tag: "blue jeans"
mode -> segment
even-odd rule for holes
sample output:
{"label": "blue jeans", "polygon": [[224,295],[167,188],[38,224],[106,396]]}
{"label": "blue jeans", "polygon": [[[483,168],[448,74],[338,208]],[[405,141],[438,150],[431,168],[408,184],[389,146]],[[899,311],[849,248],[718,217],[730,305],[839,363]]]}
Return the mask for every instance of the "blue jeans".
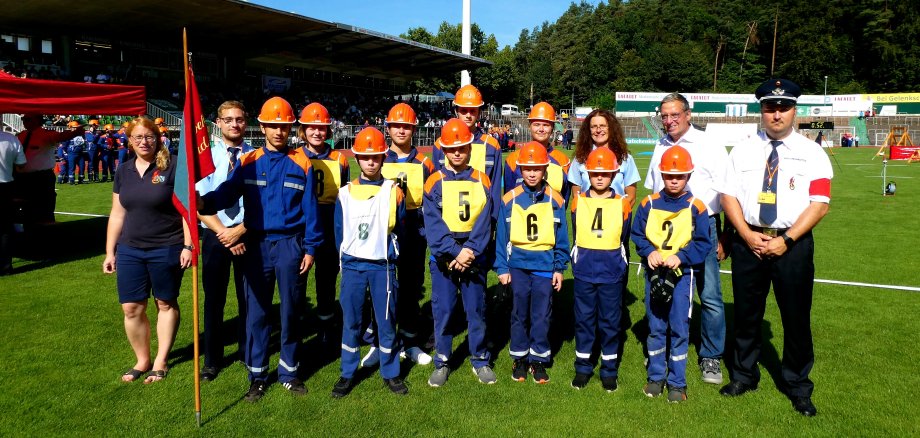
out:
{"label": "blue jeans", "polygon": [[710,237],[713,243],[712,249],[705,259],[704,264],[704,272],[701,278],[697,278],[697,291],[699,295],[701,304],[701,345],[699,351],[699,358],[708,358],[719,359],[723,356],[726,332],[725,314],[720,280],[719,263],[717,257],[718,234],[716,228],[716,220],[714,216],[709,218],[710,230]]}

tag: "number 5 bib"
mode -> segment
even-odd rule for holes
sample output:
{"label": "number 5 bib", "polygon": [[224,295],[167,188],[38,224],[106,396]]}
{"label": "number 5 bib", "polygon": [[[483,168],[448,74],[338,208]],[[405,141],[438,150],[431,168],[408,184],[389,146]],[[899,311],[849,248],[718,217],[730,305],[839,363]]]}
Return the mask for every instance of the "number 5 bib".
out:
{"label": "number 5 bib", "polygon": [[442,195],[441,204],[442,218],[451,232],[471,232],[476,221],[486,204],[486,197],[484,188],[481,183],[472,181],[442,181]]}
{"label": "number 5 bib", "polygon": [[515,247],[533,251],[549,251],[555,246],[555,223],[556,219],[554,215],[551,202],[540,202],[525,209],[515,203],[512,207],[510,222],[510,243]]}
{"label": "number 5 bib", "polygon": [[650,242],[656,247],[661,254],[663,259],[675,254],[691,241],[693,224],[691,210],[693,199],[691,199],[686,208],[673,212],[651,208],[646,226],[645,233]]}

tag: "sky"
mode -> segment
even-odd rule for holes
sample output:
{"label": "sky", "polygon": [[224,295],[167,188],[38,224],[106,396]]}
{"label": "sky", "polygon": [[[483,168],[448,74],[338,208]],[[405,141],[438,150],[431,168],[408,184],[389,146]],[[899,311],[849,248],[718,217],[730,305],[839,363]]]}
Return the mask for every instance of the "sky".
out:
{"label": "sky", "polygon": [[[462,0],[331,0],[327,1],[281,0],[249,0],[253,3],[326,21],[347,24],[397,36],[414,27],[423,27],[435,34],[441,22],[460,23],[462,19]],[[478,25],[486,35],[494,33],[500,49],[507,45],[513,46],[517,41],[522,29],[532,29],[546,21],[553,23],[569,8],[571,2],[566,0],[471,0],[471,20]],[[600,0],[590,0],[589,3],[598,4]]]}

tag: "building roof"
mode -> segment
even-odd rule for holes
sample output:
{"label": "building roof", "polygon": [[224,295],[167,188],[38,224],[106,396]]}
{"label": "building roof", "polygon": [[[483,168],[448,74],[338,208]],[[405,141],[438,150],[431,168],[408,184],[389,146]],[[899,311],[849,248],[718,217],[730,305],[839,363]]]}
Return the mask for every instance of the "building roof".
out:
{"label": "building roof", "polygon": [[200,0],[152,5],[147,2],[127,2],[119,0],[95,0],[74,5],[70,0],[31,0],[10,3],[4,6],[5,27],[10,25],[23,29],[39,29],[43,32],[81,36],[95,35],[124,40],[130,40],[135,29],[144,28],[135,34],[140,39],[156,38],[164,45],[181,46],[181,28],[187,27],[190,51],[204,51],[236,54],[250,62],[289,66],[367,77],[413,79],[491,65],[490,61],[345,24],[328,22],[237,0]]}

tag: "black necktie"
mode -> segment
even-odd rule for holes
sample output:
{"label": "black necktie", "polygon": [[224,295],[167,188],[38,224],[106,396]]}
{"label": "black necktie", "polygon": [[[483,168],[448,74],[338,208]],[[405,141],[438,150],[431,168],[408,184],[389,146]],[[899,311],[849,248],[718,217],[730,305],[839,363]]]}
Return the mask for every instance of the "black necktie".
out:
{"label": "black necktie", "polygon": [[776,201],[778,172],[778,155],[777,148],[783,142],[774,140],[770,142],[772,150],[767,160],[764,173],[762,192],[773,193],[773,203],[764,203],[760,204],[760,218],[762,225],[768,227],[776,220],[777,214],[777,205]]}
{"label": "black necktie", "polygon": [[[237,147],[227,147],[229,158],[228,173],[227,171],[228,178],[234,167],[241,149]],[[230,207],[225,210],[225,214],[232,220],[238,215],[240,211],[239,202]]]}

